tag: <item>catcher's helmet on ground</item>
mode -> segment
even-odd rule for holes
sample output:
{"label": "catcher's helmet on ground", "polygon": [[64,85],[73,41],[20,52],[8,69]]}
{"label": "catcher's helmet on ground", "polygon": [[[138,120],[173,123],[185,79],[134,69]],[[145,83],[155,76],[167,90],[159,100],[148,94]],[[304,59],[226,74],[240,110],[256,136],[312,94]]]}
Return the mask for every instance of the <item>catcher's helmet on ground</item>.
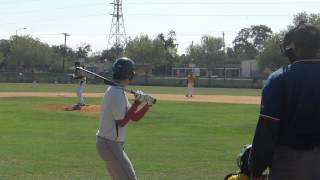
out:
{"label": "catcher's helmet on ground", "polygon": [[122,57],[118,59],[117,59],[113,65],[112,72],[113,70],[113,79],[116,80],[122,80],[127,79],[132,80],[134,76],[134,65],[135,65],[134,61],[126,57]]}
{"label": "catcher's helmet on ground", "polygon": [[[300,22],[300,24],[296,27],[292,29],[285,35],[281,45],[280,48],[282,53],[289,58],[289,59],[292,64],[296,59],[295,50],[294,48],[301,48],[306,52],[310,54],[314,54],[315,53],[319,50],[320,46],[320,32],[319,28],[310,24],[304,22]],[[292,42],[294,45],[294,47],[290,46]]]}
{"label": "catcher's helmet on ground", "polygon": [[252,146],[253,145],[245,145],[244,148],[243,148],[238,156],[237,160],[237,164],[239,168],[241,173],[245,174],[250,175],[250,172],[248,164],[249,157]]}
{"label": "catcher's helmet on ground", "polygon": [[[250,180],[250,176],[251,174],[249,168],[248,163],[250,152],[252,148],[252,145],[245,145],[244,147],[239,154],[237,158],[237,164],[240,170],[239,172],[235,173],[227,174],[229,175],[225,176],[224,180]],[[265,174],[260,177],[261,180],[268,180],[268,175]]]}

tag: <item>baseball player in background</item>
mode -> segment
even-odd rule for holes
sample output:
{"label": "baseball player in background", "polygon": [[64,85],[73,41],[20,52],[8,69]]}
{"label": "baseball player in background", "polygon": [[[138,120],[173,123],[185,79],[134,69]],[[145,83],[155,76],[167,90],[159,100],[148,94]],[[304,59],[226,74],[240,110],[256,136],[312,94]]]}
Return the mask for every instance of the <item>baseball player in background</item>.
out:
{"label": "baseball player in background", "polygon": [[[125,137],[127,123],[131,121],[137,122],[142,119],[152,105],[153,99],[149,96],[138,90],[134,101],[131,107],[128,98],[122,87],[116,86],[110,86],[106,91],[103,99],[101,108],[99,128],[96,134],[97,138],[96,146],[98,154],[105,162],[108,171],[113,180],[136,180],[137,178],[132,164],[123,148]],[[113,65],[113,80],[117,83],[124,87],[128,86],[134,75],[134,63],[131,59],[125,58],[119,58]],[[142,108],[138,110],[138,108],[144,101],[145,103]]]}
{"label": "baseball player in background", "polygon": [[260,114],[256,129],[249,160],[249,165],[252,178],[254,180],[260,179],[262,173],[268,166],[270,169],[269,180],[320,180],[320,130],[320,82],[320,30],[315,26],[303,23],[288,32],[285,36],[282,46],[282,51],[289,59],[292,64],[279,69],[270,75],[262,93],[262,97]]}
{"label": "baseball player in background", "polygon": [[[85,102],[83,94],[85,88],[86,82],[86,77],[78,70],[76,68],[73,76],[73,78],[78,80],[78,85],[76,91],[77,96],[79,101],[75,106],[77,108],[81,108],[81,106],[85,106]],[[80,62],[75,62],[75,67],[81,67],[81,66]]]}
{"label": "baseball player in background", "polygon": [[32,76],[32,86],[35,87],[38,85],[37,78],[36,74],[34,69],[33,68],[31,72]]}
{"label": "baseball player in background", "polygon": [[194,73],[190,73],[187,77],[187,84],[186,97],[193,97],[194,91],[194,85],[196,78],[193,74]]}

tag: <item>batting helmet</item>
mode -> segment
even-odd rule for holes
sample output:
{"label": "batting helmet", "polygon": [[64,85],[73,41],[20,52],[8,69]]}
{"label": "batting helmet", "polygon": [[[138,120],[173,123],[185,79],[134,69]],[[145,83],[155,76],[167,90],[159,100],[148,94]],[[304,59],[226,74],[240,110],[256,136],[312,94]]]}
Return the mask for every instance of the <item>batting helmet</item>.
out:
{"label": "batting helmet", "polygon": [[289,58],[290,62],[292,63],[296,60],[296,56],[295,51],[291,45],[292,42],[296,48],[301,48],[307,52],[311,54],[316,54],[320,47],[320,31],[317,27],[310,24],[308,24],[304,22],[300,22],[300,24],[296,27],[291,30],[285,35],[282,43],[280,47],[282,53]]}
{"label": "batting helmet", "polygon": [[134,61],[126,57],[122,57],[118,59],[117,59],[113,65],[112,72],[113,70],[113,79],[118,80],[122,80],[127,79],[132,80],[134,76],[134,65],[135,65]]}

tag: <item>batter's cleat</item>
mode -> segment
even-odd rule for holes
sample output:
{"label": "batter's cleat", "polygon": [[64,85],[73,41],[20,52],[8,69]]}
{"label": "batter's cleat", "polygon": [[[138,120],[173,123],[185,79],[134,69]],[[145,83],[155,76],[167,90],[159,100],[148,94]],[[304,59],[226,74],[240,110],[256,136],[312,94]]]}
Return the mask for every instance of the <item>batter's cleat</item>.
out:
{"label": "batter's cleat", "polygon": [[80,103],[77,105],[82,106],[88,106],[85,104]]}

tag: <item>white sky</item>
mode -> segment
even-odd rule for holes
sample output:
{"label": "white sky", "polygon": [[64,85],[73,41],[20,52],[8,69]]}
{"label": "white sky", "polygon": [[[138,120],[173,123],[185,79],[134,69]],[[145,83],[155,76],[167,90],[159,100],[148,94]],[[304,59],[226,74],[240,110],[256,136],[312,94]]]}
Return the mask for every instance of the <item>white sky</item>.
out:
{"label": "white sky", "polygon": [[[152,37],[161,32],[165,34],[171,30],[176,31],[180,54],[184,52],[186,48],[192,41],[199,42],[201,35],[205,35],[222,36],[222,32],[225,32],[227,46],[231,46],[234,38],[240,29],[252,25],[256,25],[263,24],[271,27],[274,32],[284,29],[292,22],[293,15],[304,11],[310,13],[320,13],[320,0],[208,0],[123,0],[123,10],[127,35],[132,37],[142,34],[147,34]],[[24,27],[28,29],[18,31],[19,35],[29,34],[51,45],[63,44],[64,40],[60,33],[66,32],[72,35],[67,39],[67,45],[73,48],[85,42],[91,44],[94,51],[100,51],[106,48],[112,18],[109,14],[114,10],[111,4],[112,0],[40,0],[0,0],[0,39],[7,38],[14,34],[17,29]]]}

